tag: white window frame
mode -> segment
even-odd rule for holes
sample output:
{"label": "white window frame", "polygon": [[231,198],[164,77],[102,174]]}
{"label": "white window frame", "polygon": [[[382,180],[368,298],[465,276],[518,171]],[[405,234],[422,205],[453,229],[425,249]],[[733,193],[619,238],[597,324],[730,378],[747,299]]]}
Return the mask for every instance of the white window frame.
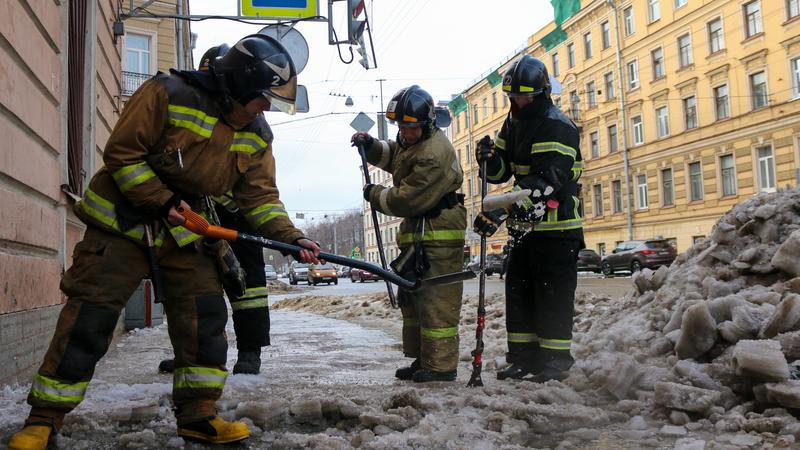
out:
{"label": "white window frame", "polygon": [[[664,138],[670,136],[669,121],[669,114],[668,107],[665,105],[656,108],[655,113],[657,128],[656,126],[658,138]],[[661,113],[663,110],[663,114]]]}
{"label": "white window frame", "polygon": [[[619,134],[618,136],[619,131],[616,123],[608,125],[606,128],[607,130],[607,136],[609,143],[608,147],[609,149],[609,153],[614,153],[619,151]],[[612,128],[613,130],[613,137],[612,134]]]}
{"label": "white window frame", "polygon": [[798,56],[790,59],[790,72],[792,79],[792,98],[796,99],[800,98],[800,56]]}
{"label": "white window frame", "polygon": [[[686,130],[694,129],[699,127],[699,120],[697,112],[697,99],[695,95],[691,95],[686,97],[682,99],[682,104],[684,116],[684,126]],[[694,104],[691,107],[691,119],[694,123],[690,123],[690,105],[688,104],[691,100]]]}
{"label": "white window frame", "polygon": [[[752,0],[752,1],[742,4],[743,24],[743,29],[745,40],[763,32],[763,17],[761,7],[761,0]],[[748,14],[747,10],[750,5],[757,5],[758,9],[754,13]]]}
{"label": "white window frame", "polygon": [[[652,76],[653,80],[657,80],[662,78],[666,76],[665,57],[663,47],[659,47],[651,50],[650,55],[652,71]],[[658,59],[658,65],[657,62],[656,55],[657,53],[661,56]],[[660,68],[660,74],[657,69],[657,68]]]}
{"label": "white window frame", "polygon": [[[766,70],[761,70],[748,74],[748,86],[750,90],[751,98],[751,109],[754,110],[765,108],[770,105],[769,100],[769,95],[768,78]],[[761,98],[761,96],[756,96],[755,90],[754,77],[759,75],[763,75],[764,79],[763,81],[764,91],[764,102],[761,106],[757,106],[757,98]]]}
{"label": "white window frame", "polygon": [[592,158],[598,158],[600,155],[599,132],[596,130],[589,132],[590,154]]}
{"label": "white window frame", "polygon": [[634,59],[626,64],[626,72],[628,80],[628,90],[632,90],[636,89],[640,87],[639,71],[638,66],[638,60]]}
{"label": "white window frame", "polygon": [[[649,208],[648,194],[647,189],[647,174],[636,174],[636,201],[638,210],[645,210]],[[644,182],[642,182],[642,177],[644,177]]]}
{"label": "white window frame", "polygon": [[[720,183],[719,190],[721,197],[727,197],[736,196],[738,191],[737,175],[735,153],[729,153],[718,156],[719,176]],[[726,173],[726,169],[723,164],[723,160],[729,157],[732,162],[730,177],[731,189],[731,193],[726,193]]]}
{"label": "white window frame", "polygon": [[612,99],[616,97],[614,81],[614,72],[609,72],[604,75],[604,86],[606,93],[606,99],[608,100]]}
{"label": "white window frame", "polygon": [[482,100],[482,107],[483,111],[482,118],[486,120],[489,116],[488,99],[489,98],[485,97]]}
{"label": "white window frame", "polygon": [[[707,37],[709,44],[709,54],[713,54],[725,49],[724,23],[722,17],[718,17],[706,23],[706,27]],[[710,27],[715,23],[719,23],[719,28],[718,39],[714,39],[714,30]],[[714,44],[717,41],[719,48],[714,49]]]}
{"label": "white window frame", "polygon": [[[730,94],[728,82],[712,87],[712,94],[714,102],[715,117],[717,121],[727,119],[731,117],[730,100]],[[722,118],[720,115],[719,101],[721,97],[718,96],[719,90],[724,88],[725,92],[725,103],[724,101],[726,115]]]}
{"label": "white window frame", "polygon": [[[593,217],[601,217],[604,215],[604,211],[602,193],[602,183],[597,183],[592,186],[593,208]],[[599,190],[599,195],[597,194]]]}
{"label": "white window frame", "polygon": [[626,36],[632,36],[635,32],[635,19],[633,10],[633,6],[627,6],[623,11],[624,31]]}
{"label": "white window frame", "polygon": [[593,80],[586,84],[587,108],[593,108],[597,106],[596,85]]}
{"label": "white window frame", "polygon": [[[659,169],[659,174],[661,201],[661,207],[670,207],[675,205],[674,173],[671,167],[666,168]],[[670,177],[668,187],[666,184],[665,175],[668,171]],[[667,203],[667,199],[669,196],[669,203]]]}
{"label": "white window frame", "polygon": [[[693,63],[692,43],[691,34],[687,32],[677,38],[678,55],[679,65],[680,68],[684,68],[692,65]],[[684,38],[688,41],[688,45],[683,47],[682,42]]]}
{"label": "white window frame", "polygon": [[611,189],[612,203],[612,214],[622,213],[624,208],[622,200],[622,184],[621,180],[613,180]]}
{"label": "white window frame", "polygon": [[[759,145],[754,147],[758,188],[758,192],[775,192],[777,187],[774,146],[770,143]],[[760,150],[768,148],[770,152],[769,156],[760,156]]]}
{"label": "white window frame", "polygon": [[583,34],[584,51],[585,59],[587,60],[593,58],[593,42],[592,35],[591,31]]}
{"label": "white window frame", "polygon": [[610,48],[611,44],[611,40],[610,25],[608,21],[604,21],[601,25],[601,45],[602,49],[606,49]]}
{"label": "white window frame", "polygon": [[[702,161],[692,161],[687,164],[688,197],[689,202],[693,202],[702,201],[704,198],[704,191],[703,168]],[[699,176],[699,182],[698,186],[699,192],[694,191],[694,182],[692,170],[693,167],[700,167]]]}
{"label": "white window frame", "polygon": [[648,16],[649,23],[655,22],[661,18],[660,11],[660,0],[647,0],[647,4]]}
{"label": "white window frame", "polygon": [[687,5],[688,4],[688,0],[674,0],[674,9],[679,9]]}
{"label": "white window frame", "polygon": [[644,136],[643,119],[642,115],[631,116],[631,123],[632,141],[634,145],[640,145],[644,144]]}
{"label": "white window frame", "polygon": [[552,54],[552,60],[551,58],[552,64],[553,76],[556,77],[560,76],[559,57],[558,53],[556,52]]}
{"label": "white window frame", "polygon": [[800,16],[800,0],[786,0],[785,4],[786,6],[786,20],[790,20],[796,17]]}
{"label": "white window frame", "polygon": [[[158,70],[158,34],[150,30],[126,26],[125,35],[130,35],[130,34],[142,36],[148,38],[149,49],[148,51],[149,55],[148,61],[150,72],[144,75],[154,75]],[[127,60],[127,53],[128,49],[126,45],[123,45],[123,71],[138,73],[142,72],[134,72],[127,67],[126,68]]]}
{"label": "white window frame", "polygon": [[575,54],[574,43],[572,42],[568,44],[567,45],[568,67],[570,69],[575,67],[576,63]]}

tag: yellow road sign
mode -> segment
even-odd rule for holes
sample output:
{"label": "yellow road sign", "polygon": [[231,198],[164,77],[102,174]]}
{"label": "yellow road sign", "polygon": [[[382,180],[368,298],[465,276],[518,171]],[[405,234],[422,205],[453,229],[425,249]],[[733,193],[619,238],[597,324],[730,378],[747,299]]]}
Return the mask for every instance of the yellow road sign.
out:
{"label": "yellow road sign", "polygon": [[270,18],[305,18],[319,15],[319,7],[318,0],[239,0],[241,14],[245,16],[256,16]]}

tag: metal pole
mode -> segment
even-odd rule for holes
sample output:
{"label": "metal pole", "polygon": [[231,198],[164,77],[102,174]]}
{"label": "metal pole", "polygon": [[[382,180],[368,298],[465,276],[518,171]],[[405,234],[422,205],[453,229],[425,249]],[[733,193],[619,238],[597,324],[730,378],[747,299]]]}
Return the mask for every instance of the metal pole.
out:
{"label": "metal pole", "polygon": [[[383,242],[379,227],[379,222],[376,210],[371,207],[371,212],[379,254],[382,268],[388,271],[388,265],[383,246]],[[365,184],[371,184],[368,165],[366,158],[364,149],[362,144],[356,141],[356,143],[361,160],[365,179]],[[398,306],[391,284],[387,278],[386,284],[389,297],[392,307],[397,308]]]}
{"label": "metal pole", "polygon": [[[483,386],[481,377],[482,365],[482,356],[484,345],[482,337],[485,324],[485,284],[486,276],[485,272],[487,247],[486,236],[482,234],[480,242],[480,263],[479,286],[479,294],[478,309],[476,319],[476,346],[472,353],[473,359],[473,371],[467,387],[478,387]],[[486,196],[488,188],[487,175],[487,160],[481,163],[481,198],[481,211],[483,211],[483,201]]]}
{"label": "metal pole", "polygon": [[618,70],[619,101],[620,121],[620,132],[622,139],[623,167],[625,183],[626,195],[627,222],[628,240],[633,239],[633,227],[632,220],[630,179],[629,174],[630,170],[629,166],[627,138],[627,122],[625,110],[625,99],[624,70],[622,66],[621,57],[622,47],[618,23],[618,9],[614,0],[606,0],[613,10],[615,35],[616,41],[616,62]]}

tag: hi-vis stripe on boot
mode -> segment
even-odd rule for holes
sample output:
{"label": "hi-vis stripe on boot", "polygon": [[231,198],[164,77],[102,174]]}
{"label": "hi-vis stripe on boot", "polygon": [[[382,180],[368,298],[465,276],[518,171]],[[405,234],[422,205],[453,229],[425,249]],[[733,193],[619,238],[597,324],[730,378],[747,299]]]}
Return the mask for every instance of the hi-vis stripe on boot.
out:
{"label": "hi-vis stripe on boot", "polygon": [[508,342],[519,343],[528,343],[539,342],[539,337],[534,333],[515,333],[509,332],[507,335]]}

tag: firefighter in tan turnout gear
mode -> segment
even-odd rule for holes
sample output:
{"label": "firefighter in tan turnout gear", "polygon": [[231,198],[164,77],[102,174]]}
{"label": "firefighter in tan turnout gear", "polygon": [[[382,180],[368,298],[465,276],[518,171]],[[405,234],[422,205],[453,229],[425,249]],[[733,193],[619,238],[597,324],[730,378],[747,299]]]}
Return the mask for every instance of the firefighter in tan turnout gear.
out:
{"label": "firefighter in tan turnout gear", "polygon": [[486,161],[488,182],[500,184],[514,178],[514,189],[529,189],[530,194],[510,208],[483,212],[474,220],[475,230],[483,235],[492,235],[504,221],[514,239],[506,276],[506,320],[508,340],[507,360],[511,365],[497,374],[498,379],[529,379],[539,382],[565,378],[574,361],[570,353],[575,290],[577,285],[577,254],[584,246],[577,183],[583,168],[577,127],[551,102],[549,78],[544,63],[526,54],[510,66],[503,79],[503,91],[511,98],[511,110],[494,142],[487,135],[478,143],[476,155],[479,163]]}
{"label": "firefighter in tan turnout gear", "polygon": [[68,299],[61,312],[53,338],[27,398],[32,408],[24,428],[10,439],[10,449],[44,449],[53,431],[60,429],[64,416],[81,402],[98,361],[106,352],[121,309],[142,278],[155,269],[149,265],[145,236],[153,237],[164,294],[163,300],[175,357],[172,398],[180,437],[217,444],[241,441],[250,435],[245,423],[225,421],[218,416],[215,404],[225,385],[227,346],[224,330],[228,315],[214,259],[199,248],[200,237],[179,225],[184,222],[176,207],[201,210],[204,195],[222,195],[232,190],[235,201],[257,232],[269,238],[306,247],[300,258],[315,263],[319,248],[294,227],[279,199],[275,181],[275,165],[271,147],[272,134],[264,121],[254,120],[272,104],[292,113],[297,79],[289,53],[274,39],[256,34],[241,39],[226,55],[213,63],[211,73],[180,71],[157,75],[143,84],[131,98],[108,140],[104,154],[105,165],[93,178],[74,211],[88,226],[83,240],[75,246],[73,263],[60,284]]}
{"label": "firefighter in tan turnout gear", "polygon": [[[432,97],[417,85],[398,91],[387,106],[386,117],[399,126],[397,141],[379,141],[364,133],[356,133],[352,138],[354,143],[363,145],[370,163],[392,174],[393,187],[368,184],[364,188],[364,197],[375,210],[387,215],[404,217],[396,240],[402,253],[391,265],[401,276],[423,278],[457,272],[462,269],[466,214],[462,197],[455,192],[461,187],[463,178],[461,168],[453,147],[445,135],[436,125],[436,115]],[[418,382],[455,380],[458,358],[458,331],[463,285],[459,283],[423,288],[413,293],[400,289],[399,298],[403,319],[403,351],[406,357],[415,358],[411,365],[397,370],[396,378]]]}

